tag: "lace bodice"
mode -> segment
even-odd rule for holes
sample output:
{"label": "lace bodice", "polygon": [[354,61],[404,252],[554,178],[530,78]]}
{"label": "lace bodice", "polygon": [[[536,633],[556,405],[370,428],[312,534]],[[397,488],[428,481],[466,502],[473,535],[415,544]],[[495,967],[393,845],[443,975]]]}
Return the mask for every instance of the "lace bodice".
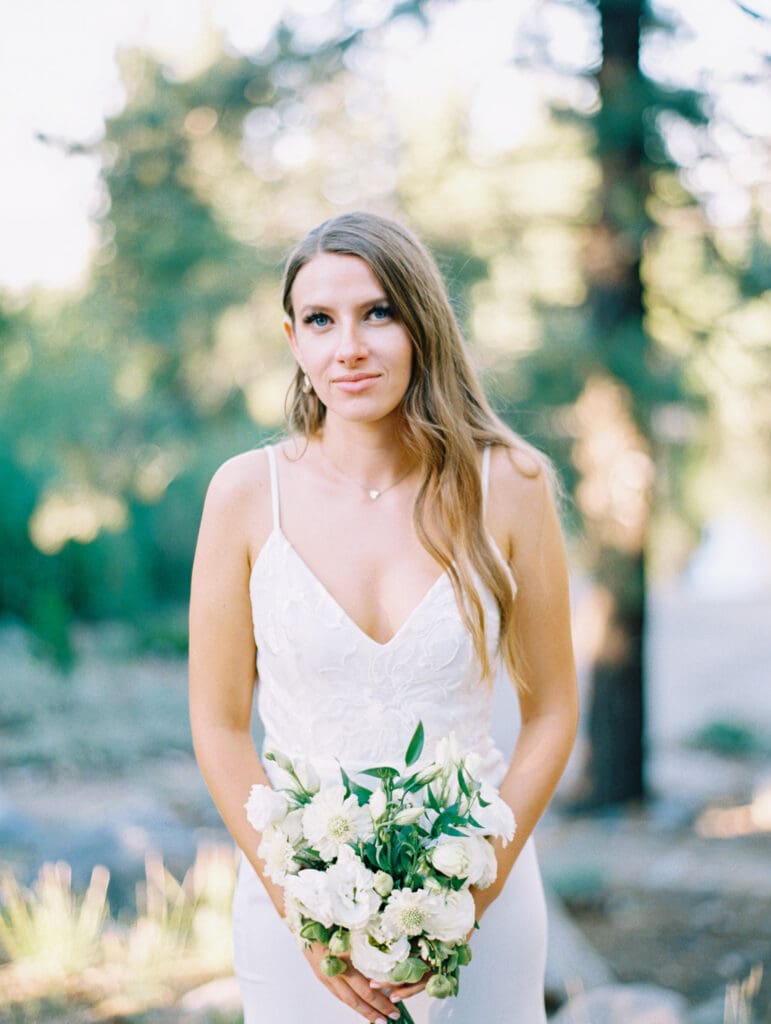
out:
{"label": "lace bodice", "polygon": [[[493,696],[490,684],[481,677],[471,638],[461,620],[449,577],[444,573],[437,579],[393,637],[382,645],[362,631],[310,570],[281,530],[278,478],[274,449],[268,446],[273,509],[273,529],[253,565],[249,584],[257,654],[258,708],[265,728],[265,749],[276,748],[292,756],[312,756],[330,777],[335,776],[338,760],[349,770],[380,764],[398,765],[419,719],[426,732],[425,755],[430,756],[437,740],[454,730],[462,749],[480,753],[486,776],[497,786],[505,771],[505,761],[489,735]],[[494,597],[477,580],[485,611],[490,657],[495,663],[499,617]],[[486,497],[490,449],[485,449],[482,471],[483,491]]]}

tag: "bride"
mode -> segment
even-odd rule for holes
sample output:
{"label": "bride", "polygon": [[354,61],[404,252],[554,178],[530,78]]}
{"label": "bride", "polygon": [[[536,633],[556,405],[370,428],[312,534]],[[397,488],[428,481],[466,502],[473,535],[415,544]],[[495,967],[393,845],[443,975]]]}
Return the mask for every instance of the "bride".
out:
{"label": "bride", "polygon": [[[297,365],[286,437],[277,443],[230,458],[215,472],[206,495],[191,582],[189,671],[191,720],[197,761],[225,823],[242,852],[234,909],[234,958],[247,1024],[340,1024],[398,1019],[398,999],[405,999],[416,1022],[545,1022],[543,999],[546,927],[543,893],[532,835],[564,768],[576,733],[577,705],[565,555],[548,461],[495,417],[473,372],[439,272],[425,247],[400,223],[373,214],[349,212],[312,230],[289,257],[284,278],[285,334]],[[244,805],[253,783],[271,784],[271,764],[260,759],[250,735],[254,683],[267,744],[292,756],[311,756],[333,774],[338,761],[352,772],[367,764],[398,763],[419,719],[424,723],[427,749],[454,729],[461,749],[481,755],[485,773],[514,811],[518,827],[512,844],[496,846],[498,878],[491,888],[473,891],[479,928],[472,938],[473,961],[462,973],[459,996],[438,1002],[422,992],[423,985],[378,986],[349,964],[345,973],[329,979],[321,971],[322,947],[300,948],[283,921],[283,890],[268,878],[256,851],[260,839],[246,820]],[[512,760],[507,764],[488,732],[496,674],[516,687],[521,721]]]}

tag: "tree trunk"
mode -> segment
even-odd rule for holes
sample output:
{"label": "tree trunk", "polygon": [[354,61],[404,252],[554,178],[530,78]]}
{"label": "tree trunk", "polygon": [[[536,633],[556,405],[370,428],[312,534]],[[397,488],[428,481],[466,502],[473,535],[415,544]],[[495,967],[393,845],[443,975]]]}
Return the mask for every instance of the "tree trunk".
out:
{"label": "tree trunk", "polygon": [[645,796],[643,761],[644,710],[643,655],[645,616],[645,548],[648,530],[653,467],[644,411],[646,368],[640,259],[642,240],[648,224],[644,208],[649,182],[643,142],[644,91],[638,65],[642,0],[599,0],[604,48],[598,79],[602,106],[597,118],[597,155],[602,171],[600,217],[589,231],[586,255],[590,324],[599,358],[597,374],[589,378],[576,407],[579,435],[573,455],[581,476],[576,496],[584,517],[595,572],[597,643],[590,675],[589,752],[582,806],[593,809]]}

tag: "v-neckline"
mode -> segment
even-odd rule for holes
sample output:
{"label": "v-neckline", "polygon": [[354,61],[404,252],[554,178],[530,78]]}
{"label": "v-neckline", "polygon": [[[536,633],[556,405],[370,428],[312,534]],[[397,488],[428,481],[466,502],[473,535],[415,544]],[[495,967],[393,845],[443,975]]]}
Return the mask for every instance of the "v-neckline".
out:
{"label": "v-neckline", "polygon": [[442,571],[424,593],[420,599],[390,638],[384,642],[378,641],[365,631],[351,616],[308,565],[280,527],[276,526],[259,553],[252,567],[250,578],[250,583],[262,555],[273,536],[277,535],[314,584],[340,615],[364,640],[379,650],[385,650],[396,642],[442,581],[449,579],[446,571]]}

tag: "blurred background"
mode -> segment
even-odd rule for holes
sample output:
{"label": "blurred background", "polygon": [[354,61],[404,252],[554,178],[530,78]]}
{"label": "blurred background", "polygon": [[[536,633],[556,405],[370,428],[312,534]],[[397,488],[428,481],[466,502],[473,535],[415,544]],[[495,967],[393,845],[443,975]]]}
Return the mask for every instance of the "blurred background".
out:
{"label": "blurred background", "polygon": [[[555,802],[538,830],[543,869],[553,907],[548,1000],[556,1021],[680,1022],[771,1021],[771,685],[771,6],[762,0],[512,0],[86,0],[31,0],[0,12],[0,89],[4,148],[0,186],[0,1021],[239,1022],[230,974],[229,912],[234,856],[192,761],[185,693],[188,583],[203,495],[217,465],[282,430],[284,396],[294,367],[282,337],[279,277],[286,252],[312,225],[343,210],[363,208],[407,219],[434,251],[491,401],[510,425],[553,456],[563,481],[582,702],[581,738]],[[496,723],[513,721],[513,696],[502,681]],[[500,724],[498,741],[510,748],[512,728]]]}

